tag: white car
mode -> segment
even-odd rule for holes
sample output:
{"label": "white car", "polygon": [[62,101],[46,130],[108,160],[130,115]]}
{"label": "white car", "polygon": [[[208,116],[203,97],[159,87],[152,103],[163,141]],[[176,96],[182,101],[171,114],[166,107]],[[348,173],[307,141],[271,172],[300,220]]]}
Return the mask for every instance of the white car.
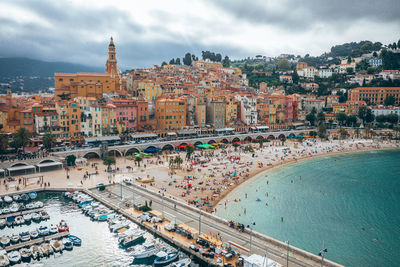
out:
{"label": "white car", "polygon": [[164,227],[165,230],[170,231],[175,231],[176,228],[174,224],[170,223],[171,224],[166,224]]}

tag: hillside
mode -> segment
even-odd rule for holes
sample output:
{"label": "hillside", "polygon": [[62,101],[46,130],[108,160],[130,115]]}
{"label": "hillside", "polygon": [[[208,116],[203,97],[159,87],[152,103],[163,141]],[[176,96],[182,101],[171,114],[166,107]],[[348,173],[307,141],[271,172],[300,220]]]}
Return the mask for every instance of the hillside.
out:
{"label": "hillside", "polygon": [[0,58],[0,78],[5,77],[10,77],[23,76],[27,77],[31,76],[48,77],[54,76],[54,72],[104,72],[104,67],[90,67],[82,65],[63,62],[48,62],[26,58]]}

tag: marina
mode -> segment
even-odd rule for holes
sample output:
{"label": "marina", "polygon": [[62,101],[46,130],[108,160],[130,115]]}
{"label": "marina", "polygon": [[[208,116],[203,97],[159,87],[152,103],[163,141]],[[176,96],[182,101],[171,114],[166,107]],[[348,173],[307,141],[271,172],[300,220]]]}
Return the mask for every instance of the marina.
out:
{"label": "marina", "polygon": [[69,235],[69,232],[61,232],[59,233],[58,233],[50,235],[40,238],[35,239],[20,243],[5,247],[4,249],[8,252],[10,251],[17,250],[24,247],[29,247],[36,244],[41,244],[41,243],[55,239],[59,239],[65,237]]}
{"label": "marina", "polygon": [[2,214],[0,215],[0,219],[3,219],[9,217],[14,217],[21,216],[32,213],[37,213],[43,211],[43,208],[36,208],[38,209],[26,210],[18,212],[11,213],[7,214]]}

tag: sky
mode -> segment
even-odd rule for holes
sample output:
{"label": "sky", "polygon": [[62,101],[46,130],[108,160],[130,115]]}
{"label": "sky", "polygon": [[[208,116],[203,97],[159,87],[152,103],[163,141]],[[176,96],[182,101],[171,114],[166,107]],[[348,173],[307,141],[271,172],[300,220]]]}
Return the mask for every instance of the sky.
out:
{"label": "sky", "polygon": [[187,51],[201,57],[201,51],[209,50],[236,59],[258,55],[277,56],[282,53],[301,55],[309,54],[316,56],[329,51],[332,46],[348,42],[366,40],[379,41],[386,45],[400,39],[400,0],[394,0],[229,0],[133,0],[129,1],[117,0],[0,0],[0,57],[26,57],[48,61],[62,61],[94,66],[103,66],[107,58],[107,49],[110,37],[114,38],[117,54],[118,64],[121,69],[148,67],[178,57],[182,58]]}

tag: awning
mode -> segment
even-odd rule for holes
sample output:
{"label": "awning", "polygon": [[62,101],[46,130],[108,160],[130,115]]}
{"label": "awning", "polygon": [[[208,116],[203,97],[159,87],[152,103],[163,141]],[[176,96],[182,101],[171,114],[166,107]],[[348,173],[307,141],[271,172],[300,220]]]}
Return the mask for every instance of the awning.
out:
{"label": "awning", "polygon": [[5,171],[4,169],[0,169],[0,173],[2,172],[6,172]]}
{"label": "awning", "polygon": [[234,128],[222,128],[218,129],[215,129],[216,132],[227,132],[231,131],[231,132],[235,130]]}
{"label": "awning", "polygon": [[44,163],[36,164],[36,166],[40,168],[47,167],[58,166],[63,164],[60,162],[47,162],[49,163]]}
{"label": "awning", "polygon": [[183,131],[178,131],[177,134],[180,135],[184,135],[197,134],[197,131],[195,130],[187,130]]}
{"label": "awning", "polygon": [[258,130],[269,129],[269,126],[256,126],[257,131]]}
{"label": "awning", "polygon": [[296,123],[292,123],[293,126],[303,126],[306,124],[302,122],[298,122]]}
{"label": "awning", "polygon": [[158,135],[153,133],[150,133],[146,134],[139,134],[131,135],[131,136],[133,139],[138,138],[157,138],[158,136]]}
{"label": "awning", "polygon": [[105,136],[101,137],[97,137],[85,138],[85,142],[87,143],[92,142],[111,141],[119,141],[121,140],[119,136]]}
{"label": "awning", "polygon": [[18,166],[14,167],[6,168],[9,172],[13,171],[24,170],[32,169],[36,169],[37,168],[33,165],[25,165],[23,166]]}
{"label": "awning", "polygon": [[169,132],[168,131],[167,136],[175,136],[178,135],[174,132]]}

